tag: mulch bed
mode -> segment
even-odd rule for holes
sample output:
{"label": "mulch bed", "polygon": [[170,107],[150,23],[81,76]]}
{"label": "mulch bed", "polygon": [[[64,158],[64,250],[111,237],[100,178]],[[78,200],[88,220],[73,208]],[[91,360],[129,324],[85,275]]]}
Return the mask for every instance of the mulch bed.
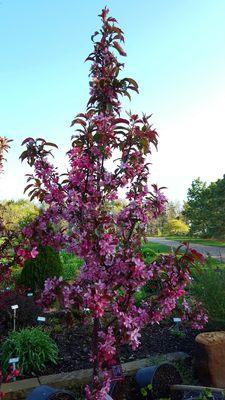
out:
{"label": "mulch bed", "polygon": [[[145,327],[142,333],[141,344],[136,351],[132,351],[129,346],[122,346],[120,358],[121,362],[125,362],[165,353],[181,351],[186,352],[189,354],[193,353],[195,345],[194,339],[197,333],[190,330],[186,332],[185,337],[181,338],[174,336],[168,326],[158,325]],[[48,367],[48,373],[61,372],[67,372],[78,369],[86,368],[90,368],[91,364],[89,360],[89,354],[91,350],[91,339],[87,327],[86,329],[82,324],[61,333],[53,333],[52,336],[56,342],[59,348],[59,361],[56,367]]]}
{"label": "mulch bed", "polygon": [[[41,373],[43,375],[64,372],[91,367],[89,356],[91,349],[91,333],[89,327],[77,322],[76,325],[68,329],[65,324],[65,320],[63,314],[51,313],[46,315],[47,323],[45,329],[51,333],[51,335],[56,342],[59,348],[59,360],[56,366],[49,365],[47,369]],[[160,325],[148,326],[142,331],[141,344],[136,351],[132,351],[129,346],[122,346],[120,358],[121,362],[125,362],[165,353],[181,351],[192,354],[194,350],[194,339],[197,333],[191,330],[187,330],[184,337],[178,337],[172,333],[170,325],[164,323]],[[12,328],[11,309],[11,304],[19,304],[17,323],[17,330],[28,325],[37,326],[36,317],[44,314],[36,305],[33,298],[10,293],[5,300],[5,308],[1,310],[0,317],[0,341],[4,340]]]}

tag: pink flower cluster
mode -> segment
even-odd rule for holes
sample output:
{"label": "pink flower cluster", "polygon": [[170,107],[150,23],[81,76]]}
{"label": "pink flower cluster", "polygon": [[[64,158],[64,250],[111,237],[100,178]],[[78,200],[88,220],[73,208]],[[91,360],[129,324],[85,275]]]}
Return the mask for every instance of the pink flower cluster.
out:
{"label": "pink flower cluster", "polygon": [[186,323],[190,322],[193,329],[199,330],[203,329],[205,325],[208,321],[208,316],[201,303],[197,302],[191,302],[189,299],[189,303],[185,298],[182,303],[182,306],[184,311],[182,317],[182,321]]}
{"label": "pink flower cluster", "polygon": [[[3,374],[1,370],[0,371],[0,388],[1,390],[1,385],[3,382],[6,383],[10,382],[13,378],[15,378],[19,376],[19,371],[18,369],[14,369],[12,365],[10,365],[7,370],[7,372],[5,376]],[[4,399],[4,394],[0,389],[0,400]]]}

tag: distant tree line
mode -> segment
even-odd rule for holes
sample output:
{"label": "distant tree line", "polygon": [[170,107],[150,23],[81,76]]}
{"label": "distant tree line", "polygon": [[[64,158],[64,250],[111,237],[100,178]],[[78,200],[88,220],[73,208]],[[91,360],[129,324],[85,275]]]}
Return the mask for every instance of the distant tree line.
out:
{"label": "distant tree line", "polygon": [[[206,238],[210,238],[225,239],[225,174],[223,178],[211,183],[208,185],[199,178],[195,179],[188,190],[187,199],[183,206],[178,202],[167,202],[166,212],[157,219],[149,221],[148,229],[149,235],[171,235],[182,236],[187,235]],[[24,199],[16,201],[10,200],[0,202],[0,218],[7,230],[19,230],[31,221],[40,213],[41,209],[29,201]],[[126,204],[126,200],[118,200],[107,203],[109,210],[113,213],[118,213]]]}
{"label": "distant tree line", "polygon": [[189,224],[190,230],[190,235],[192,235],[207,238],[216,238],[225,239],[225,174],[223,178],[211,183],[208,185],[199,178],[193,181],[191,186],[188,190],[187,201],[184,206],[183,214]]}

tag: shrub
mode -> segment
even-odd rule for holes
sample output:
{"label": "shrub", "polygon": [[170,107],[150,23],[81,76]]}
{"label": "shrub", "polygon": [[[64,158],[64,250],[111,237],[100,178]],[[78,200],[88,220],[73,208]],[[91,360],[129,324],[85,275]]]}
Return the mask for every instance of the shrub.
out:
{"label": "shrub", "polygon": [[214,325],[218,323],[224,327],[225,325],[225,269],[215,268],[213,260],[209,257],[206,261],[205,269],[200,273],[192,272],[193,279],[191,284],[190,291],[196,300],[200,301],[205,308],[208,314],[209,319],[209,323]]}
{"label": "shrub", "polygon": [[60,256],[52,247],[48,246],[44,247],[39,247],[38,251],[40,251],[35,259],[30,259],[25,261],[24,266],[20,275],[17,281],[18,284],[31,289],[34,291],[38,289],[42,289],[44,285],[45,280],[48,278],[59,277],[63,275],[63,266],[61,261]]}
{"label": "shrub", "polygon": [[2,365],[4,372],[7,368],[9,359],[16,356],[19,357],[18,369],[19,369],[21,375],[32,374],[37,374],[41,372],[46,366],[49,362],[56,363],[58,358],[58,349],[56,343],[52,340],[48,334],[44,332],[39,328],[28,328],[20,331],[16,331],[12,332],[3,344],[1,349],[2,353]]}

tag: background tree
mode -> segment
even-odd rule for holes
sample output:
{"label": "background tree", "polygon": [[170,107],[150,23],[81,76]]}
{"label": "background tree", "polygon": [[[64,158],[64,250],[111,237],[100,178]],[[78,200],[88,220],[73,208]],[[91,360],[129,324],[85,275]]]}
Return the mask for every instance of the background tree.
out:
{"label": "background tree", "polygon": [[222,179],[219,179],[215,182],[211,183],[207,189],[208,199],[207,207],[208,223],[208,229],[207,227],[208,236],[211,237],[225,239],[225,174]]}
{"label": "background tree", "polygon": [[194,235],[209,238],[218,238],[225,239],[225,175],[223,178],[216,181],[207,186],[206,183],[202,182],[199,178],[193,181],[191,186],[188,190],[187,201],[184,208],[184,214],[190,225],[190,233]]}
{"label": "background tree", "polygon": [[190,229],[186,223],[185,219],[181,205],[178,201],[176,202],[170,201],[166,203],[165,212],[156,219],[154,221],[151,217],[148,222],[148,232],[149,236],[154,235],[162,236],[165,235],[186,235]]}
{"label": "background tree", "polygon": [[207,187],[206,183],[201,181],[200,178],[198,178],[192,182],[191,186],[188,190],[187,197],[187,201],[184,207],[184,213],[183,211],[185,217],[189,223],[190,227],[190,235],[197,235],[207,237],[208,231],[207,232],[208,224],[208,194]]}
{"label": "background tree", "polygon": [[2,201],[0,204],[0,218],[4,225],[6,231],[19,231],[25,226],[29,223],[39,214],[39,210],[37,206],[36,206],[28,200],[21,199],[16,201],[12,200]]}

